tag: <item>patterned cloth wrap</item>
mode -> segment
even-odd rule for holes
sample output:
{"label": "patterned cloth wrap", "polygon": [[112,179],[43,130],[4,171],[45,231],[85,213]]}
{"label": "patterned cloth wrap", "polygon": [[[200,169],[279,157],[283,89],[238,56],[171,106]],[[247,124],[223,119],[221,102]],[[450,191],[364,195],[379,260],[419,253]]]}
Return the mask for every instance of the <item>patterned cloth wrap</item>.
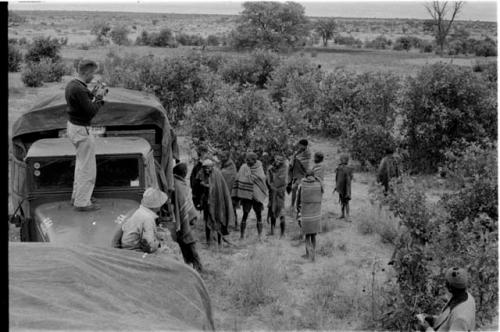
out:
{"label": "patterned cloth wrap", "polygon": [[302,224],[302,232],[305,234],[313,234],[321,232],[321,206],[323,190],[321,182],[316,177],[307,177],[302,180],[299,188],[300,192],[300,200]]}
{"label": "patterned cloth wrap", "polygon": [[287,177],[287,173],[288,165],[284,162],[278,169],[273,166],[268,169],[268,176],[267,180],[269,184],[270,189],[270,193],[268,206],[269,210],[274,218],[277,218],[281,216],[285,205],[285,189],[288,181]]}
{"label": "patterned cloth wrap", "polygon": [[300,153],[295,155],[292,159],[289,170],[289,180],[293,186],[298,186],[301,180],[305,175],[310,168],[311,154],[312,156],[310,149],[307,149]]}
{"label": "patterned cloth wrap", "polygon": [[175,227],[175,235],[170,229],[173,240],[177,240],[176,233],[180,231],[179,235],[182,236],[182,241],[187,244],[196,242],[191,230],[190,223],[198,217],[192,201],[188,195],[188,187],[185,179],[179,177],[174,174],[174,184],[175,188],[174,199]]}
{"label": "patterned cloth wrap", "polygon": [[209,225],[206,225],[213,231],[219,232],[223,235],[229,234],[228,225],[234,223],[234,212],[230,193],[220,170],[215,166],[209,176],[209,190],[208,199],[210,216]]}
{"label": "patterned cloth wrap", "polygon": [[221,169],[220,170],[225,181],[229,191],[231,191],[237,174],[237,169],[235,163],[230,159],[223,165],[221,165]]}
{"label": "patterned cloth wrap", "polygon": [[232,189],[232,197],[236,197],[240,199],[247,199],[251,200],[253,199],[263,204],[264,204],[268,196],[267,191],[266,178],[261,161],[257,161],[251,168],[246,163],[241,166]]}

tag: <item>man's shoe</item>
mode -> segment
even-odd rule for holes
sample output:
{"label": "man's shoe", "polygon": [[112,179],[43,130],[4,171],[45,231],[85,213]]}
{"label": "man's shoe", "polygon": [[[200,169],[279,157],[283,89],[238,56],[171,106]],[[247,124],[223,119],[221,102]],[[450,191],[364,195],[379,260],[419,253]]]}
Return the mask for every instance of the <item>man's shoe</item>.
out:
{"label": "man's shoe", "polygon": [[95,211],[100,209],[101,207],[99,205],[95,204],[90,204],[90,205],[82,207],[74,207],[75,210],[81,212]]}

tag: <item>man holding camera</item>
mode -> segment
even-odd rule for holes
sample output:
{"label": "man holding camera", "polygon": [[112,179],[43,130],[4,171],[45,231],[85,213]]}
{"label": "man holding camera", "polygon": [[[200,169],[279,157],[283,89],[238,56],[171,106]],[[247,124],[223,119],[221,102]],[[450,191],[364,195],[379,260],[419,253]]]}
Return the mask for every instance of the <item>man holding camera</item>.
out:
{"label": "man holding camera", "polygon": [[76,159],[72,197],[72,202],[76,211],[91,211],[98,210],[100,207],[93,202],[92,193],[94,189],[96,177],[95,138],[90,131],[91,120],[97,113],[104,103],[103,98],[108,91],[102,87],[94,88],[91,92],[86,85],[91,82],[98,67],[94,61],[88,60],[81,60],[78,66],[78,73],[77,77],[68,83],[65,90],[65,96],[68,107],[67,109],[69,118],[67,124],[67,133],[68,137],[76,148]]}

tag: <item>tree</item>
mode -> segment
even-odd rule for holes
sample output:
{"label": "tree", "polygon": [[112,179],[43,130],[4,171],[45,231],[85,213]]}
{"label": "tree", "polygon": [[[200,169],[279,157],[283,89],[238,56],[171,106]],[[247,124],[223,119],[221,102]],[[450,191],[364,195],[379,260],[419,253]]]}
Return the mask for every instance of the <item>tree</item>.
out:
{"label": "tree", "polygon": [[91,29],[91,34],[95,35],[96,37],[96,42],[100,44],[105,44],[109,42],[108,37],[109,32],[111,31],[111,26],[106,22],[102,21],[100,22],[96,22]]}
{"label": "tree", "polygon": [[315,27],[315,31],[319,33],[321,37],[323,42],[323,46],[326,47],[329,40],[333,38],[334,32],[336,27],[336,23],[334,19],[332,18],[328,18],[326,19],[320,19],[316,22]]}
{"label": "tree", "polygon": [[129,45],[130,43],[129,39],[127,38],[129,31],[126,26],[118,26],[113,28],[110,33],[111,40],[117,45]]}
{"label": "tree", "polygon": [[293,2],[282,3],[273,1],[257,2],[246,2],[242,4],[244,9],[241,15],[240,22],[236,29],[232,34],[233,40],[233,45],[237,48],[264,48],[276,50],[285,50],[305,43],[305,40],[309,32],[308,25],[308,21],[305,16],[305,9],[301,4]]}
{"label": "tree", "polygon": [[[431,16],[434,23],[434,32],[436,43],[439,47],[439,54],[442,55],[443,54],[444,46],[446,42],[446,38],[449,33],[455,18],[460,12],[463,6],[464,2],[462,1],[453,2],[453,7],[451,8],[448,8],[449,2],[445,1],[433,1],[432,4],[425,5],[425,7]],[[451,15],[447,15],[450,13],[450,9],[451,9]],[[448,19],[446,17],[448,16],[452,16]]]}

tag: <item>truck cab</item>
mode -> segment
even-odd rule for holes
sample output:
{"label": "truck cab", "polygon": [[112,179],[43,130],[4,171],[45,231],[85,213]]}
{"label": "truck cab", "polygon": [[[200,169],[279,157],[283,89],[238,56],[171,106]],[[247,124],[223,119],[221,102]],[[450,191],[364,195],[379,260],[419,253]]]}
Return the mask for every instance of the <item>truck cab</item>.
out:
{"label": "truck cab", "polygon": [[27,112],[13,126],[11,169],[11,197],[15,211],[13,220],[21,227],[21,241],[38,242],[49,242],[57,244],[80,244],[109,247],[114,232],[123,216],[133,211],[138,207],[145,189],[149,187],[158,188],[166,192],[173,189],[172,163],[175,157],[172,151],[175,142],[165,111],[160,103],[154,97],[135,91],[116,88],[110,90],[108,96],[112,96],[99,111],[90,130],[95,133],[97,175],[93,195],[102,209],[95,211],[77,212],[71,204],[75,164],[75,148],[65,134],[67,117],[64,96],[57,96]]}

